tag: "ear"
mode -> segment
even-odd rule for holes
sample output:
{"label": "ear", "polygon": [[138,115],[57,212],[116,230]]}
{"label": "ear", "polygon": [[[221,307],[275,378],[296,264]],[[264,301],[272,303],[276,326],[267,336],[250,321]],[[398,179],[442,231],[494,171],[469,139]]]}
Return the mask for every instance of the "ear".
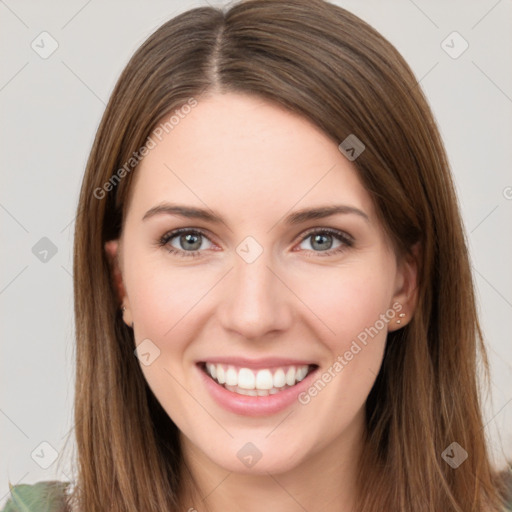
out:
{"label": "ear", "polygon": [[398,263],[395,292],[391,305],[392,309],[396,311],[396,315],[389,324],[389,331],[397,330],[408,324],[411,320],[417,305],[418,295],[418,270],[420,263],[420,245],[418,241],[411,249],[410,252],[400,258]]}
{"label": "ear", "polygon": [[120,262],[120,254],[121,250],[119,240],[112,240],[107,242],[106,242],[104,247],[109,261],[111,272],[111,278],[120,304],[120,308],[124,307],[123,318],[126,324],[130,326],[132,325],[130,306],[123,280]]}

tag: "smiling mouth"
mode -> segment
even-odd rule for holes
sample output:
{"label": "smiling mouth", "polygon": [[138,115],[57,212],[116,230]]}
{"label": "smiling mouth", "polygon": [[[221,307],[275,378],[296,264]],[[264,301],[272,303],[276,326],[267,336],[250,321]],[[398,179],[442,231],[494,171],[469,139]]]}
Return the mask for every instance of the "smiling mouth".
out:
{"label": "smiling mouth", "polygon": [[199,365],[204,372],[218,384],[229,391],[242,395],[253,396],[266,396],[276,394],[294,386],[303,380],[311,373],[319,367],[315,364],[297,365],[289,365],[272,368],[265,368],[254,370],[249,368],[239,367],[233,365],[204,362]]}

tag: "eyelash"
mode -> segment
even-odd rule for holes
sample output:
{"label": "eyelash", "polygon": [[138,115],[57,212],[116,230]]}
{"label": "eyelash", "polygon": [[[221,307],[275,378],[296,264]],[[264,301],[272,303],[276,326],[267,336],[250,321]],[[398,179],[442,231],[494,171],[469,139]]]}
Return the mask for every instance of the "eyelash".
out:
{"label": "eyelash", "polygon": [[[339,247],[325,251],[307,251],[310,252],[316,253],[321,257],[330,256],[341,252],[354,245],[354,240],[348,235],[340,231],[330,228],[314,228],[303,235],[299,243],[300,244],[312,236],[318,234],[327,234],[332,236],[342,243]],[[190,234],[199,235],[208,239],[209,240],[208,236],[201,230],[188,228],[181,228],[165,234],[157,241],[157,245],[161,247],[165,247],[169,253],[174,254],[180,257],[200,257],[202,251],[185,251],[179,250],[171,246],[167,247],[169,242],[178,235],[185,234]]]}

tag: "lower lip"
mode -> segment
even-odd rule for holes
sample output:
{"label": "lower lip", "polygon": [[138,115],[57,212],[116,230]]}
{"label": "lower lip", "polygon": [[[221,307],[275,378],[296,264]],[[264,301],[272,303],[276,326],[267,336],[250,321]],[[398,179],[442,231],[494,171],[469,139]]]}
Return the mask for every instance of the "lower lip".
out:
{"label": "lower lip", "polygon": [[309,387],[314,374],[318,371],[317,367],[307,375],[302,381],[291,387],[272,395],[264,396],[252,396],[242,395],[228,390],[214,380],[204,371],[200,365],[196,365],[203,381],[210,394],[217,403],[224,408],[233,413],[246,416],[262,416],[275,414],[285,409],[294,403],[298,401],[298,395]]}

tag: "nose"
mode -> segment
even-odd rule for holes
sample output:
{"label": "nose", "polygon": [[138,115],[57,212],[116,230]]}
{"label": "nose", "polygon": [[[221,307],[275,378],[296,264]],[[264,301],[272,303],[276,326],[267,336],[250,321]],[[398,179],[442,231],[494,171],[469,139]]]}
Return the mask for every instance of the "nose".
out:
{"label": "nose", "polygon": [[222,292],[223,296],[217,309],[218,316],[224,329],[234,332],[247,339],[261,339],[270,334],[276,335],[280,331],[284,331],[292,325],[292,319],[293,295],[284,283],[282,278],[271,268],[269,260],[264,252],[256,261],[249,263],[235,255],[234,269],[226,276]]}

